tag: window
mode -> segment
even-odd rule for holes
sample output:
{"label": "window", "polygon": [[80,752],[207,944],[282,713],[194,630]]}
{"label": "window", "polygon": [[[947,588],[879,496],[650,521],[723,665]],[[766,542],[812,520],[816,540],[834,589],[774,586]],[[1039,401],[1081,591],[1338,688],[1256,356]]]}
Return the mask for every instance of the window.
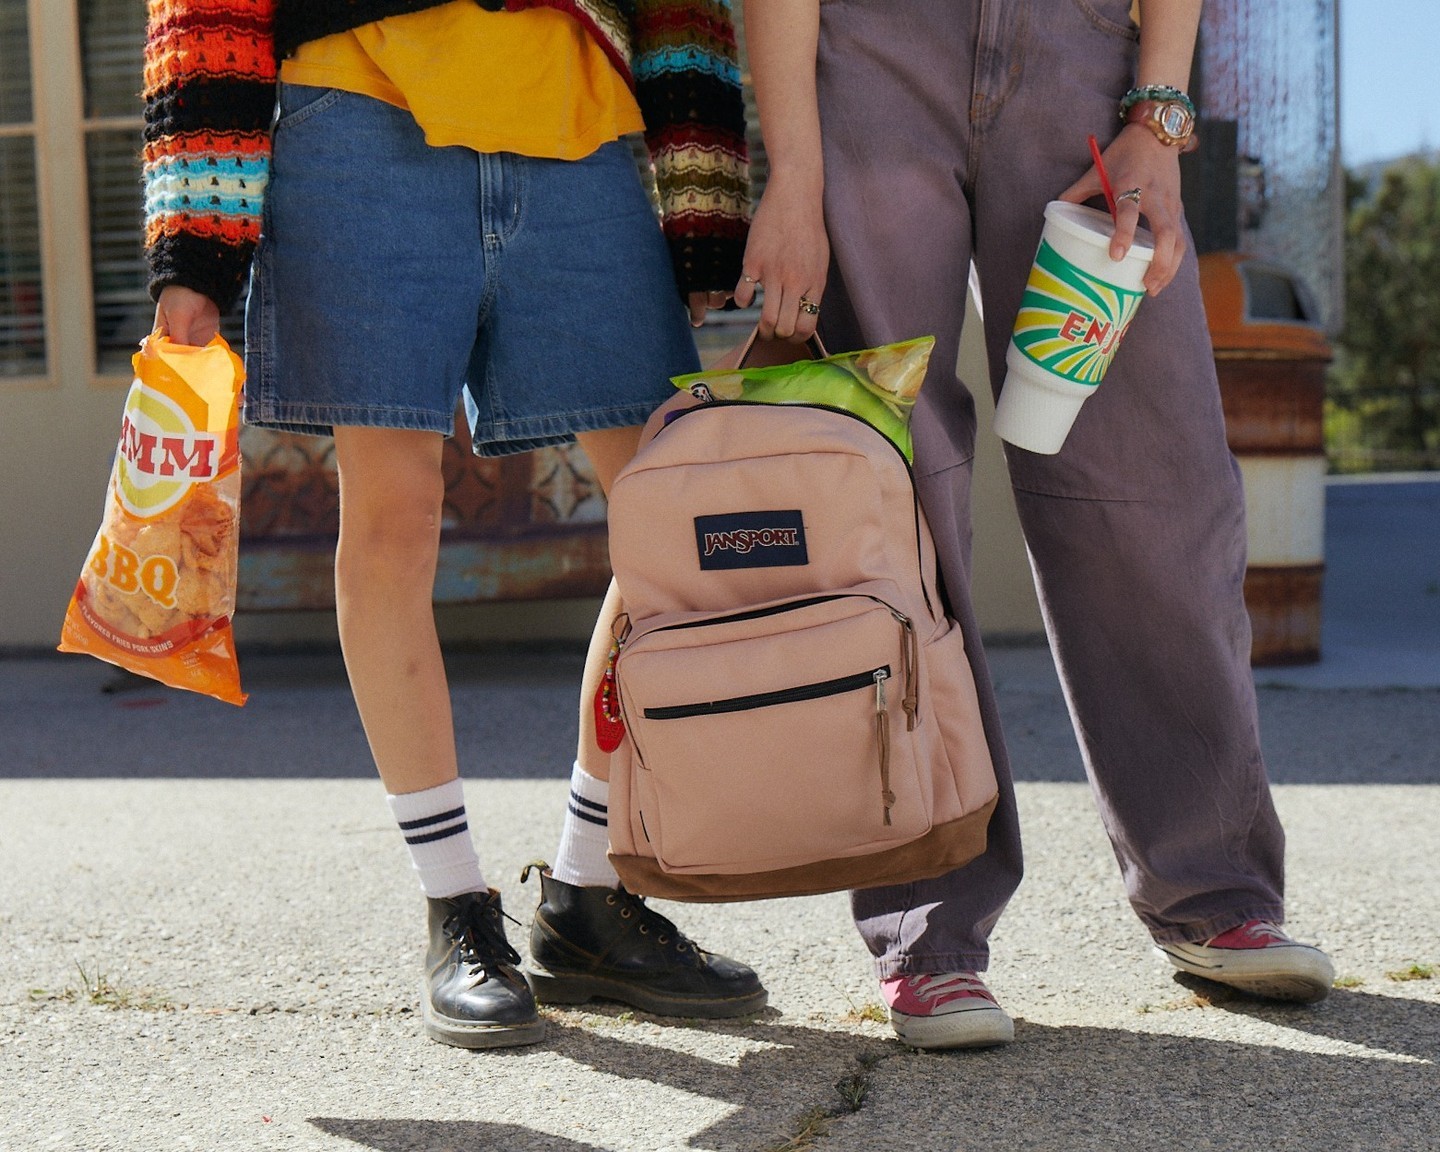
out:
{"label": "window", "polygon": [[[98,382],[111,385],[128,381],[130,356],[149,330],[153,316],[143,255],[143,188],[141,184],[143,48],[146,6],[141,0],[0,0],[0,389]],[[222,318],[221,332],[239,353],[244,320],[238,307]],[[757,155],[756,176],[763,178],[763,157],[752,119],[751,145]]]}
{"label": "window", "polygon": [[89,238],[95,365],[100,374],[125,373],[136,344],[149,331],[154,309],[145,287],[142,227],[143,210],[139,160],[142,145],[143,111],[140,96],[146,6],[133,0],[79,0],[80,55],[83,85],[83,125],[90,225]]}
{"label": "window", "polygon": [[0,380],[43,376],[47,370],[42,251],[36,155],[37,143],[31,94],[30,30],[26,3],[22,0],[0,0]]}
{"label": "window", "polygon": [[[143,193],[141,181],[143,46],[147,6],[140,0],[0,0],[0,388],[98,381],[108,384],[128,382],[130,357],[151,326],[154,307],[147,294],[143,242]],[[238,351],[241,317],[227,315],[221,329]]]}

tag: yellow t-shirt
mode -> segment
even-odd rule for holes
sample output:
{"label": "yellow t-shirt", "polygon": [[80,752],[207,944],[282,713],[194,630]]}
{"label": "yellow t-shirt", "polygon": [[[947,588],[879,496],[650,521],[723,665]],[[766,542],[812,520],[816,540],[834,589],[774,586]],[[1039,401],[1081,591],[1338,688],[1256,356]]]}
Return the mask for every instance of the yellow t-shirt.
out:
{"label": "yellow t-shirt", "polygon": [[486,11],[471,0],[454,1],[412,14],[395,16],[304,44],[281,65],[280,77],[284,82],[340,89],[369,96],[410,111],[432,146],[462,145],[481,152],[513,152],[536,157],[574,160],[623,135],[644,129],[634,95],[600,46],[573,17],[555,9],[539,8],[510,13]]}

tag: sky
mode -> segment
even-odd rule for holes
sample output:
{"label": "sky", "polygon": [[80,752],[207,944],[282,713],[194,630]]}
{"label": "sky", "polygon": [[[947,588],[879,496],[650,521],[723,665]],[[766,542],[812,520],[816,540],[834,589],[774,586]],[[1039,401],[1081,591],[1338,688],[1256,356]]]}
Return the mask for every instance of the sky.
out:
{"label": "sky", "polygon": [[1440,0],[1338,0],[1340,29],[1340,133],[1343,162],[1351,165],[1392,158],[1422,149],[1440,150]]}

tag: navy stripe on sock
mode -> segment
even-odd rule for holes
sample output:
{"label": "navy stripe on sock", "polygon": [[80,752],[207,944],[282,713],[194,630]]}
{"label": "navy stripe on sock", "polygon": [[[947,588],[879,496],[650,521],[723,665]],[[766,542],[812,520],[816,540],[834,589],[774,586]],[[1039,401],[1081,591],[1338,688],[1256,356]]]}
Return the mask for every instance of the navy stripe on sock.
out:
{"label": "navy stripe on sock", "polygon": [[572,804],[569,808],[570,813],[579,819],[604,827],[608,827],[608,820],[604,818],[593,815],[591,813],[583,811]]}
{"label": "navy stripe on sock", "polygon": [[426,834],[413,836],[405,836],[407,845],[418,845],[437,841],[464,832],[468,831],[468,821],[463,821],[453,827]]}
{"label": "navy stripe on sock", "polygon": [[460,817],[465,815],[466,809],[462,806],[446,812],[431,816],[408,821],[399,821],[399,828],[404,831],[429,826]]}
{"label": "navy stripe on sock", "polygon": [[608,813],[608,806],[592,801],[581,796],[573,790],[569,793],[571,801],[602,813]]}

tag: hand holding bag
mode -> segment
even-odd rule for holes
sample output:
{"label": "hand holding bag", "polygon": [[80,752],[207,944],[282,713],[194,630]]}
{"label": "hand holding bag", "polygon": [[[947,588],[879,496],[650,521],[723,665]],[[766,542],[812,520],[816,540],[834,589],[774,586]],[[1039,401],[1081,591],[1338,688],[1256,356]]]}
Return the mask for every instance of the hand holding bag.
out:
{"label": "hand holding bag", "polygon": [[134,380],[126,399],[102,523],[83,568],[65,618],[59,651],[85,653],[171,686],[200,692],[239,706],[244,703],[230,621],[235,607],[240,494],[239,399],[244,376],[242,363],[219,335],[206,347],[181,346],[156,333],[148,337],[133,358]]}

